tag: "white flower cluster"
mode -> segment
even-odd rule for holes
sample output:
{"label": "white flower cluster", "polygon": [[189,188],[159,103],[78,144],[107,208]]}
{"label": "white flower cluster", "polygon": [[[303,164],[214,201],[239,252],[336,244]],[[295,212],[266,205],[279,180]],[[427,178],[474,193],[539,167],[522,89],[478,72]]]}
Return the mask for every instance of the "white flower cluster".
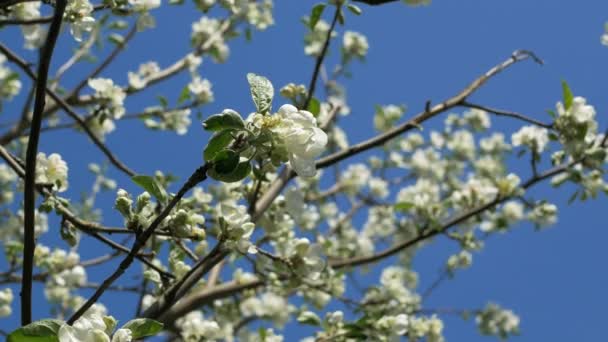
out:
{"label": "white flower cluster", "polygon": [[394,127],[397,121],[402,117],[406,110],[405,106],[389,105],[385,105],[387,106],[377,107],[374,117],[374,125],[377,130],[382,131],[386,131]]}
{"label": "white flower cluster", "polygon": [[409,317],[405,314],[399,314],[397,315],[387,315],[380,318],[377,323],[377,328],[389,334],[389,335],[400,336],[404,335],[408,331],[409,321]]}
{"label": "white flower cluster", "polygon": [[[42,25],[20,25],[24,40],[24,48],[29,49],[36,49],[42,46],[46,37],[45,30]],[[36,19],[41,17],[40,8],[42,3],[33,1],[31,2],[22,2],[10,7],[10,13],[11,17],[17,20],[29,20]]]}
{"label": "white flower cluster", "polygon": [[17,73],[12,72],[8,67],[4,65],[7,59],[4,54],[0,53],[0,100],[5,98],[9,100],[19,93],[20,89],[21,91],[22,84]]}
{"label": "white flower cluster", "polygon": [[351,196],[354,196],[360,192],[368,183],[371,177],[371,172],[365,164],[357,163],[355,164],[350,164],[342,173],[338,183],[341,189],[347,194]]}
{"label": "white flower cluster", "polygon": [[202,312],[198,311],[192,311],[176,321],[176,325],[180,328],[180,334],[184,342],[213,341],[223,338],[224,335],[216,321],[204,319]]}
{"label": "white flower cluster", "polygon": [[535,126],[524,126],[518,131],[512,135],[512,142],[513,146],[526,146],[534,152],[538,154],[542,153],[549,141],[548,135],[548,131],[546,128]]}
{"label": "white flower cluster", "polygon": [[[15,214],[11,215],[4,221],[0,227],[0,240],[9,241],[22,240],[24,220],[24,213],[21,209]],[[43,212],[39,212],[36,208],[35,215],[35,224],[34,228],[36,238],[48,231],[48,216]]]}
{"label": "white flower cluster", "polygon": [[212,102],[214,99],[214,95],[212,89],[212,85],[210,81],[206,79],[204,79],[197,75],[193,75],[192,80],[188,85],[188,89],[193,96],[196,102],[200,104],[204,104]]}
{"label": "white flower cluster", "polygon": [[45,153],[39,152],[37,156],[36,169],[36,183],[41,184],[50,184],[55,191],[62,192],[67,190],[68,186],[68,168],[67,163],[63,160],[59,154],[55,153],[51,154],[47,157]]}
{"label": "white flower cluster", "polygon": [[419,178],[415,184],[402,188],[397,195],[397,203],[408,203],[413,205],[412,210],[413,212],[422,217],[435,217],[440,214],[441,210],[440,201],[440,188],[437,183],[425,178]]}
{"label": "white flower cluster", "polygon": [[150,62],[142,63],[139,67],[138,72],[128,72],[128,78],[129,86],[133,89],[140,89],[144,88],[147,84],[149,78],[154,76],[161,70],[157,62],[151,61]]}
{"label": "white flower cluster", "polygon": [[76,41],[82,41],[83,32],[90,32],[93,28],[95,24],[95,20],[92,15],[93,9],[93,5],[87,0],[76,0],[72,1],[69,1],[65,10],[64,17],[70,24],[70,32]]}
{"label": "white flower cluster", "polygon": [[606,46],[608,46],[608,23],[606,23],[605,26],[605,32],[602,34],[601,39],[601,43]]}
{"label": "white flower cluster", "polygon": [[397,266],[392,266],[384,269],[380,278],[380,286],[368,290],[364,296],[363,303],[370,302],[377,302],[388,303],[382,307],[374,306],[364,309],[370,313],[380,313],[397,315],[403,313],[413,312],[419,309],[421,300],[419,295],[412,290],[417,286],[418,278],[416,273],[408,269]]}
{"label": "white flower cluster", "polygon": [[485,232],[491,232],[500,231],[504,232],[508,228],[524,218],[524,209],[522,204],[518,202],[512,201],[507,201],[502,207],[500,211],[491,213],[486,216],[488,216],[480,226],[480,229]]}
{"label": "white flower cluster", "polygon": [[11,305],[13,300],[13,294],[11,289],[10,288],[6,288],[2,290],[0,290],[0,318],[5,317],[7,317],[11,315],[12,311]]}
{"label": "white flower cluster", "polygon": [[[287,104],[280,107],[276,114],[269,116],[256,113],[252,114],[248,120],[251,124],[262,131],[266,129],[271,133],[273,142],[273,152],[281,154],[283,150],[291,166],[300,177],[314,177],[316,173],[315,158],[319,156],[325,149],[328,139],[326,133],[317,126],[317,122],[314,116],[310,112],[303,110],[299,110],[293,105]],[[279,156],[278,159],[284,159],[284,156]]]}
{"label": "white flower cluster", "polygon": [[262,31],[274,24],[274,20],[272,11],[273,9],[273,1],[271,0],[254,1],[246,0],[221,0],[222,4],[231,11],[232,14],[237,18],[244,18],[247,22],[249,24]]}
{"label": "white flower cluster", "polygon": [[97,106],[96,110],[97,114],[103,117],[107,120],[110,119],[120,119],[125,114],[124,101],[126,97],[126,93],[121,87],[114,84],[113,80],[105,78],[96,78],[94,79],[89,79],[88,84],[95,92],[93,96],[97,102]]}
{"label": "white flower cluster", "polygon": [[285,325],[289,318],[288,301],[283,297],[271,292],[266,292],[258,297],[250,297],[242,301],[239,306],[243,317],[253,317],[267,319],[271,320],[275,324],[279,326]]}
{"label": "white flower cluster", "polygon": [[227,246],[235,249],[242,253],[251,253],[253,254],[257,252],[255,246],[251,243],[249,239],[255,228],[255,224],[250,221],[250,216],[247,212],[247,208],[243,205],[237,205],[235,206],[223,203],[219,205],[217,217],[220,217],[220,222],[227,241]]}
{"label": "white flower cluster", "polygon": [[210,49],[212,58],[217,62],[223,62],[228,58],[229,52],[229,48],[225,42],[224,37],[224,33],[220,31],[222,24],[220,20],[204,16],[192,24],[191,42],[194,47],[199,47],[212,40]]}
{"label": "white flower cluster", "polygon": [[472,255],[469,251],[463,250],[458,253],[450,256],[447,261],[446,265],[448,270],[452,272],[458,269],[465,269],[470,267],[472,263]]}
{"label": "white flower cluster", "polygon": [[309,230],[313,230],[319,222],[320,216],[316,206],[308,204],[304,202],[304,197],[301,190],[293,186],[292,188],[288,189],[285,195],[286,210],[293,219],[302,229]]}
{"label": "white flower cluster", "polygon": [[[321,54],[323,46],[327,38],[328,32],[330,28],[329,24],[325,21],[321,19],[316,24],[313,31],[308,32],[304,39],[305,41],[305,46],[304,51],[306,55],[314,56],[318,56]],[[331,37],[336,36],[335,32],[332,32]]]}
{"label": "white flower cluster", "polygon": [[595,141],[598,127],[597,123],[595,119],[596,112],[594,107],[586,103],[586,99],[578,96],[572,99],[572,102],[568,108],[559,101],[556,106],[557,110],[557,117],[555,123],[555,127],[559,133],[559,137],[560,141],[564,146],[565,151],[571,156],[575,158],[581,157],[588,150],[588,146]]}
{"label": "white flower cluster", "polygon": [[535,206],[532,211],[528,215],[528,219],[537,225],[537,227],[541,228],[553,225],[557,222],[557,212],[558,210],[556,205],[549,203],[544,202]]}
{"label": "white flower cluster", "polygon": [[110,339],[117,322],[112,316],[107,316],[107,310],[102,304],[94,304],[89,310],[72,325],[64,324],[59,328],[58,335],[59,342],[132,342],[132,332],[128,329],[118,329]]}
{"label": "white flower cluster", "polygon": [[139,12],[143,12],[151,10],[160,7],[161,3],[161,0],[128,0],[129,3],[135,11]]}
{"label": "white flower cluster", "polygon": [[13,202],[15,192],[14,191],[14,183],[17,179],[17,176],[13,170],[9,166],[5,164],[0,164],[0,204],[9,204]]}
{"label": "white flower cluster", "polygon": [[191,123],[191,109],[188,108],[184,109],[166,110],[156,107],[152,107],[145,110],[147,112],[154,116],[154,118],[148,118],[144,119],[144,125],[150,129],[159,130],[169,130],[174,131],[179,135],[184,135],[187,133]]}
{"label": "white flower cluster", "polygon": [[480,332],[485,335],[493,335],[505,339],[511,335],[515,335],[519,333],[519,324],[520,320],[518,316],[514,314],[511,310],[502,309],[499,305],[490,302],[482,311],[477,314],[476,321]]}
{"label": "white flower cluster", "polygon": [[369,48],[368,42],[366,37],[358,32],[350,31],[346,31],[343,36],[343,44],[342,51],[344,56],[347,60],[354,57],[361,59],[364,59],[366,55]]}

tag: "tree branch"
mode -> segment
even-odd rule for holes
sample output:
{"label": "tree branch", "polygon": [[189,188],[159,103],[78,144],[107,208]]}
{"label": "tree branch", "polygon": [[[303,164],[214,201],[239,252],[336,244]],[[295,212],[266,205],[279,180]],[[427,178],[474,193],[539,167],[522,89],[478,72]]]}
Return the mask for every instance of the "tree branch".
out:
{"label": "tree branch", "polygon": [[24,193],[24,249],[21,294],[21,324],[26,325],[32,322],[32,299],[31,294],[35,244],[35,210],[36,162],[42,117],[45,106],[45,92],[50,64],[56,42],[59,35],[64,12],[67,4],[67,0],[57,0],[52,22],[49,29],[44,47],[41,51],[35,86],[35,97],[34,108],[26,154],[26,159]]}
{"label": "tree branch", "polygon": [[206,172],[212,164],[205,164],[196,170],[164,209],[155,219],[136,239],[130,252],[120,264],[118,268],[105,280],[97,290],[70,318],[67,323],[71,325],[89,309],[101,296],[131,265],[136,255],[143,247],[154,231],[169,214],[171,211],[179,202],[188,191],[207,178]]}
{"label": "tree branch", "polygon": [[497,109],[492,108],[472,103],[465,101],[460,105],[464,107],[477,109],[492,113],[496,115],[501,116],[509,117],[513,118],[529,123],[545,128],[552,130],[553,128],[552,124],[547,124],[519,113]]}
{"label": "tree branch", "polygon": [[[48,87],[42,89],[58,104],[60,108],[64,110],[69,116],[79,124],[93,142],[108,158],[113,165],[130,177],[131,177],[137,174],[120,161],[109,149],[91,130],[83,119],[72,109],[68,103],[64,100],[54,91]],[[6,55],[7,59],[21,67],[22,70],[33,80],[37,82],[37,77],[31,70],[26,62],[1,43],[0,44],[0,52]]]}

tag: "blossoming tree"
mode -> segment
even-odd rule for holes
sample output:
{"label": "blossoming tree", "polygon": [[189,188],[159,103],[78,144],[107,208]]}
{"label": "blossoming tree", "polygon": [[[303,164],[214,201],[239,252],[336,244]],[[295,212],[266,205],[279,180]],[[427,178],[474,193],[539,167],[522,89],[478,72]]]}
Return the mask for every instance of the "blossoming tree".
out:
{"label": "blossoming tree", "polygon": [[[288,83],[277,90],[269,78],[251,73],[246,75],[253,102],[246,114],[229,108],[200,120],[209,137],[200,164],[186,181],[178,181],[162,168],[154,175],[139,174],[105,144],[110,134],[124,119],[139,118],[148,129],[186,134],[193,119],[191,113],[214,100],[211,82],[198,73],[204,57],[219,63],[229,59],[229,41],[273,25],[273,0],[194,0],[200,19],[191,24],[191,51],[167,66],[145,61],[126,75],[128,84],[119,83],[105,72],[138,33],[155,26],[154,14],[161,0],[57,0],[53,1],[3,0],[0,4],[1,29],[20,28],[24,49],[39,50],[39,61],[32,64],[24,59],[13,42],[0,41],[0,101],[6,104],[25,90],[22,115],[0,133],[0,192],[3,263],[0,272],[0,318],[20,311],[22,324],[3,331],[10,341],[132,341],[155,335],[182,341],[282,341],[281,328],[290,320],[317,329],[306,341],[392,341],[402,337],[412,341],[444,341],[441,314],[425,307],[411,258],[439,237],[446,237],[459,246],[459,252],[447,258],[440,281],[471,265],[473,252],[482,249],[484,240],[526,219],[540,229],[556,222],[557,206],[545,199],[533,199],[527,191],[544,180],[556,187],[569,182],[578,188],[572,199],[594,198],[608,189],[603,177],[608,136],[597,126],[595,108],[563,83],[563,94],[547,121],[470,102],[470,97],[496,75],[523,61],[543,63],[532,51],[518,50],[476,78],[461,91],[404,119],[405,106],[378,106],[368,123],[377,131],[369,139],[350,145],[339,120],[350,112],[341,80],[349,75],[349,66],[365,58],[369,46],[366,36],[348,29],[348,18],[396,0],[330,0],[313,6],[305,18],[304,53],[315,60],[309,84]],[[81,199],[62,197],[69,185],[68,166],[60,151],[47,151],[38,143],[43,132],[70,129],[83,132],[110,163],[88,165],[95,178],[91,192]],[[487,306],[460,313],[474,319],[481,333],[505,338],[518,333],[519,318],[513,312],[490,302]],[[163,97],[140,113],[127,112],[125,102],[133,95],[148,91],[156,84],[173,81],[184,73],[188,79],[178,87],[176,107]],[[117,292],[130,294],[137,304],[132,319],[120,325],[103,301]],[[357,298],[345,291],[350,275],[381,264],[381,276]],[[113,209],[124,219],[120,227],[109,226],[100,218],[96,195],[104,190],[116,193]],[[52,318],[32,317],[33,283],[42,283]],[[57,40],[75,40],[78,49],[57,68],[50,68]],[[491,127],[493,115],[510,118],[521,125],[510,137]],[[72,75],[80,80],[73,88],[62,83],[74,66],[88,61],[95,65],[88,75]],[[530,170],[513,171],[509,164],[512,154],[529,159]],[[93,266],[105,265],[101,284],[87,281]],[[111,41],[110,52],[103,60],[92,59],[103,40]],[[340,61],[328,74],[326,57],[330,51],[339,51]],[[83,260],[78,252],[94,243],[100,255]],[[426,131],[427,120],[444,116],[443,129]],[[46,245],[38,240],[43,234],[61,237],[56,245]],[[110,167],[121,171],[121,179],[110,179],[105,172]],[[404,0],[407,6],[427,5],[431,0]],[[342,302],[349,311],[327,309],[332,302]],[[369,158],[353,163],[352,157],[371,151]],[[187,6],[180,0],[171,0],[164,6]],[[26,79],[31,79],[32,90],[21,89]],[[139,185],[140,192],[127,192],[131,184]],[[608,33],[601,41],[608,46]]]}

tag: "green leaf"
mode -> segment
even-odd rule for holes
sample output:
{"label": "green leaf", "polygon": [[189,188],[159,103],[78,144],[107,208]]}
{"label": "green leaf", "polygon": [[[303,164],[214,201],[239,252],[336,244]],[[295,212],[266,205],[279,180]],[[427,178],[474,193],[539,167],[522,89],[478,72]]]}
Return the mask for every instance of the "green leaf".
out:
{"label": "green leaf", "polygon": [[157,321],[151,319],[145,318],[137,318],[130,321],[123,325],[121,329],[127,329],[131,330],[133,339],[139,339],[148,336],[153,336],[160,332],[163,328],[163,324]]}
{"label": "green leaf", "polygon": [[180,104],[191,98],[189,87],[187,85],[183,87],[178,98],[178,104]]}
{"label": "green leaf", "polygon": [[357,6],[353,4],[348,4],[347,7],[352,13],[356,15],[360,15],[362,14],[362,10]]}
{"label": "green leaf", "polygon": [[341,26],[344,26],[345,22],[345,18],[343,12],[341,8],[339,8],[338,11],[338,21]]}
{"label": "green leaf", "polygon": [[157,98],[162,108],[165,109],[167,108],[169,104],[167,99],[166,97],[161,95],[157,95]]}
{"label": "green leaf", "polygon": [[64,322],[59,320],[51,319],[46,319],[31,323],[14,331],[8,336],[7,341],[12,342],[58,342],[57,332]]}
{"label": "green leaf", "polygon": [[323,3],[319,3],[313,7],[308,24],[311,31],[313,30],[320,19],[321,16],[327,4]]}
{"label": "green leaf", "polygon": [[571,90],[566,81],[562,81],[563,94],[563,98],[564,104],[566,110],[569,110],[572,105],[574,96]]}
{"label": "green leaf", "polygon": [[221,151],[216,154],[213,160],[213,166],[215,171],[219,174],[230,174],[238,166],[239,162],[239,154],[233,150],[228,149]]}
{"label": "green leaf", "polygon": [[205,130],[212,131],[221,131],[227,129],[240,129],[244,128],[244,123],[240,115],[236,112],[229,109],[225,109],[222,113],[213,115],[208,118],[203,122],[203,126]]}
{"label": "green leaf", "polygon": [[252,73],[248,73],[247,78],[250,85],[250,89],[252,97],[257,109],[257,112],[263,114],[270,111],[273,97],[274,95],[274,89],[272,83],[265,77],[257,75]]}
{"label": "green leaf", "polygon": [[107,38],[109,42],[114,43],[112,44],[120,45],[124,44],[125,39],[124,38],[122,35],[115,33],[111,33]]}
{"label": "green leaf", "polygon": [[220,132],[213,135],[204,151],[204,161],[212,161],[215,157],[217,153],[218,153],[231,143],[233,139],[231,130],[225,130]]}
{"label": "green leaf", "polygon": [[314,117],[318,117],[320,110],[321,106],[320,105],[320,101],[317,99],[313,97],[314,98],[311,98],[310,102],[306,110],[312,113]]}
{"label": "green leaf", "polygon": [[401,212],[406,212],[413,207],[414,207],[414,204],[409,202],[399,202],[394,205],[394,209]]}
{"label": "green leaf", "polygon": [[215,169],[208,170],[208,175],[212,178],[216,180],[228,183],[235,182],[239,181],[247,177],[251,171],[251,166],[249,161],[244,161],[239,163],[235,169],[231,172],[227,174],[222,174],[215,171]]}
{"label": "green leaf", "polygon": [[143,175],[136,175],[131,178],[133,182],[141,187],[157,199],[161,203],[165,204],[168,196],[165,190],[157,181],[154,177]]}
{"label": "green leaf", "polygon": [[313,312],[309,311],[304,311],[298,315],[297,320],[300,323],[310,325],[319,326],[321,325],[321,321],[319,317]]}

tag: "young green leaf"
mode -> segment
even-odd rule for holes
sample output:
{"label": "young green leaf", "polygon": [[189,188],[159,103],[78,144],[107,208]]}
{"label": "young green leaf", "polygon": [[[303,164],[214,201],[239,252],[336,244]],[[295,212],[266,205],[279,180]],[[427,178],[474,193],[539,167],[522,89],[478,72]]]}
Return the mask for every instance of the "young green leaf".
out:
{"label": "young green leaf", "polygon": [[225,109],[222,113],[213,115],[208,118],[203,123],[203,129],[210,131],[221,131],[227,129],[240,129],[244,128],[244,123],[240,115],[236,112],[229,109]]}
{"label": "young green leaf", "polygon": [[215,171],[219,174],[228,174],[235,170],[239,163],[239,154],[233,150],[227,149],[221,151],[216,154],[213,160],[213,166]]}
{"label": "young green leaf", "polygon": [[348,4],[347,7],[352,13],[356,15],[360,15],[362,14],[362,10],[357,6],[353,4]]}
{"label": "young green leaf", "polygon": [[562,81],[563,97],[564,105],[566,110],[569,110],[572,105],[574,96],[573,95],[569,86],[566,81]]}
{"label": "young green leaf", "polygon": [[297,321],[302,324],[317,326],[321,326],[321,319],[313,312],[309,311],[305,311],[305,312],[300,313],[298,317],[297,316]]}
{"label": "young green leaf", "polygon": [[160,203],[166,204],[168,196],[164,188],[158,183],[154,177],[143,175],[136,175],[131,178],[133,182],[141,187],[157,199]]}
{"label": "young green leaf", "polygon": [[323,3],[319,3],[313,7],[308,24],[311,31],[313,30],[320,19],[321,16],[327,4]]}
{"label": "young green leaf", "polygon": [[224,130],[213,135],[209,142],[204,151],[204,161],[212,161],[215,157],[217,153],[218,153],[226,147],[231,143],[233,139],[232,134],[232,130]]}
{"label": "young green leaf", "polygon": [[314,117],[318,117],[320,110],[320,104],[319,100],[313,97],[310,102],[307,109],[306,110],[312,113]]}
{"label": "young green leaf", "polygon": [[45,319],[39,321],[33,322],[14,331],[8,335],[7,340],[9,342],[58,342],[57,332],[64,322],[59,320],[51,319]]}
{"label": "young green leaf", "polygon": [[394,205],[394,208],[396,211],[405,212],[414,207],[414,204],[409,202],[399,202]]}
{"label": "young green leaf", "polygon": [[127,329],[131,330],[133,340],[142,338],[148,336],[153,336],[160,332],[163,328],[163,324],[157,321],[151,319],[145,318],[139,318],[128,321],[121,329]]}
{"label": "young green leaf", "polygon": [[265,113],[270,111],[273,97],[274,95],[274,89],[272,83],[265,77],[257,75],[252,73],[248,73],[247,77],[250,87],[251,94],[258,113]]}
{"label": "young green leaf", "polygon": [[188,86],[186,85],[181,91],[177,102],[180,104],[191,98],[190,90]]}
{"label": "young green leaf", "polygon": [[212,178],[216,180],[228,183],[232,182],[236,182],[241,180],[247,177],[251,171],[251,166],[249,161],[244,161],[239,163],[235,169],[231,172],[226,174],[222,174],[215,171],[215,169],[208,170],[208,175]]}

